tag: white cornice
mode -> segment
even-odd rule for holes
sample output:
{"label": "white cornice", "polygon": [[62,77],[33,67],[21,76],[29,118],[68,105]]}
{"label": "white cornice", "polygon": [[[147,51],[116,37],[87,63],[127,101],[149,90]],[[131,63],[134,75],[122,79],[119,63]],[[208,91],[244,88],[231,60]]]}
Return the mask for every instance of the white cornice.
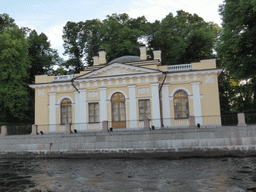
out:
{"label": "white cornice", "polygon": [[153,73],[146,73],[140,74],[142,73],[134,74],[128,74],[116,76],[108,76],[100,77],[102,76],[97,77],[82,79],[76,79],[73,81],[81,83],[83,82],[87,83],[88,82],[105,81],[114,80],[118,80],[139,78],[156,77],[162,76],[162,73],[160,72],[155,72]]}
{"label": "white cornice", "polygon": [[57,82],[59,83],[55,82],[57,83],[50,83],[36,84],[32,84],[28,86],[35,89],[36,88],[54,87],[63,86],[71,86],[72,85],[71,82]]}
{"label": "white cornice", "polygon": [[[171,73],[173,72],[167,73],[168,78],[169,77],[180,76],[195,75],[213,74],[219,74],[221,73],[223,69],[209,69],[207,70],[199,70],[185,71],[175,72]],[[164,71],[167,72],[169,71]]]}
{"label": "white cornice", "polygon": [[[124,64],[114,63],[113,64],[106,66],[94,71],[83,75],[79,77],[75,78],[75,81],[81,79],[93,77],[95,78],[95,76],[99,74],[110,70],[114,68],[118,68],[132,70],[136,72],[134,73],[151,73],[158,72],[158,70],[154,69],[144,68],[136,66]],[[113,74],[108,76],[113,76],[111,77],[118,75],[118,76],[122,74]],[[125,73],[124,75],[131,75],[126,73]]]}

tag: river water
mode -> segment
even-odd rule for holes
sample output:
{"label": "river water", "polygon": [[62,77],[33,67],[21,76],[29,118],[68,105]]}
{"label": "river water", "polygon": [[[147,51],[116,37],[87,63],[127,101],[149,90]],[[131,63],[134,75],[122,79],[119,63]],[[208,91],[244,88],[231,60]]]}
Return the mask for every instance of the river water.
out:
{"label": "river water", "polygon": [[229,157],[225,158],[194,158],[174,160],[142,159],[144,160],[128,159],[80,159],[76,160],[72,159],[0,159],[0,192],[11,191],[32,191],[36,192],[43,191],[82,191],[87,192],[110,191],[129,191],[133,192],[138,191],[172,191],[183,192],[187,191],[191,192],[196,191],[202,192],[215,191],[227,191],[231,192],[252,191],[256,191],[256,157],[238,158]]}

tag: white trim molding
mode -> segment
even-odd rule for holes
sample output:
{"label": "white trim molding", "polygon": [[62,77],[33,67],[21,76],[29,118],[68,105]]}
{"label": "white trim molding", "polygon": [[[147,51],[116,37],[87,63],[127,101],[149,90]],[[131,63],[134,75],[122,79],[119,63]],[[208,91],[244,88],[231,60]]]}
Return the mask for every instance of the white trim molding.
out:
{"label": "white trim molding", "polygon": [[[170,106],[169,91],[169,84],[164,84],[162,88],[162,101],[163,119],[170,119],[171,117],[170,110]],[[163,126],[167,127],[171,126],[171,122],[169,121],[164,121],[165,123],[165,125]]]}
{"label": "white trim molding", "polygon": [[51,132],[56,131],[56,106],[55,108],[56,100],[56,93],[49,93],[50,99],[49,114],[49,119],[50,129],[49,131]]}
{"label": "white trim molding", "polygon": [[[106,92],[107,88],[100,88],[98,89],[100,92],[100,103],[99,101],[100,105],[100,121],[106,121],[107,119],[107,99]],[[101,127],[102,129],[102,124],[100,125]]]}
{"label": "white trim molding", "polygon": [[[74,92],[75,96],[75,106],[74,104],[75,110],[75,115],[74,120],[75,118],[75,123],[80,123],[80,93],[78,92]],[[73,121],[73,116],[72,119]]]}
{"label": "white trim molding", "polygon": [[[62,100],[66,98],[70,99],[73,105],[74,103],[73,99],[69,96],[63,96],[60,98],[59,99],[57,103],[59,105],[60,105]],[[74,93],[75,93],[75,92],[74,91]],[[49,94],[50,96],[50,93]]]}
{"label": "white trim molding", "polygon": [[195,124],[199,124],[198,123],[202,125],[202,115],[201,102],[200,87],[200,83],[202,82],[191,82],[193,93],[193,100],[194,112],[195,120]]}
{"label": "white trim molding", "polygon": [[137,114],[136,99],[136,85],[131,85],[127,86],[129,89],[129,99],[130,97],[129,104],[129,109],[130,115],[129,113],[130,119],[131,120],[136,120],[137,118]]}
{"label": "white trim molding", "polygon": [[[118,92],[122,93],[125,97],[125,99],[129,99],[127,95],[124,91],[120,90],[115,90],[111,92],[108,97],[108,100],[111,101],[111,98],[114,93]],[[99,89],[100,89],[100,88],[99,87]]]}
{"label": "white trim molding", "polygon": [[179,87],[177,88],[176,88],[172,91],[170,96],[173,97],[174,97],[175,92],[178,92],[176,91],[181,90],[185,91],[188,95],[189,96],[191,96],[191,93],[187,88],[183,87]]}
{"label": "white trim molding", "polygon": [[153,117],[151,118],[156,120],[153,120],[153,124],[151,125],[154,125],[156,127],[161,127],[160,116],[160,111],[159,94],[159,83],[152,83],[154,84],[149,84],[151,85],[152,103],[152,108],[151,106],[152,111],[152,115]]}

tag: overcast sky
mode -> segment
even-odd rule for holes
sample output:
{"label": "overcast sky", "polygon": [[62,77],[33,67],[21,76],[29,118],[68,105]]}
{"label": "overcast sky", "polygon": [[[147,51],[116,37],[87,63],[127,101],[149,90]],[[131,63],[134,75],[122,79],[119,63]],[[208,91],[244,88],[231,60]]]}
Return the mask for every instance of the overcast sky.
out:
{"label": "overcast sky", "polygon": [[129,16],[133,18],[144,15],[148,21],[152,22],[163,19],[168,14],[171,12],[175,15],[177,10],[183,10],[190,13],[196,13],[206,21],[212,21],[220,25],[221,25],[221,20],[218,11],[219,5],[223,3],[223,0],[1,0],[0,9],[0,14],[5,13],[9,14],[11,18],[15,19],[16,24],[21,27],[29,27],[30,29],[34,29],[39,33],[43,32],[47,35],[51,43],[52,47],[58,50],[61,57],[64,50],[62,44],[63,44],[62,37],[62,30],[67,21],[73,21],[75,22],[89,20],[97,18],[102,20],[105,19],[106,15],[110,15],[113,13],[128,13]]}

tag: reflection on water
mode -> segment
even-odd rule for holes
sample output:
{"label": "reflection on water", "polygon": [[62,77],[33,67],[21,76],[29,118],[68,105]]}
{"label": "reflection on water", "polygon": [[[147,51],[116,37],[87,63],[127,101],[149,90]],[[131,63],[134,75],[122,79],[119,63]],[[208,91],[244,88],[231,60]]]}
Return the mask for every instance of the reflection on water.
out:
{"label": "reflection on water", "polygon": [[206,192],[211,191],[228,191],[232,192],[251,191],[256,191],[256,157],[248,158],[226,158],[206,159],[196,158],[176,160],[141,160],[119,159],[85,160],[63,159],[26,159],[0,160],[0,191],[32,191],[36,192],[41,191],[88,191],[92,192],[105,191],[187,191],[191,192],[196,191]]}

